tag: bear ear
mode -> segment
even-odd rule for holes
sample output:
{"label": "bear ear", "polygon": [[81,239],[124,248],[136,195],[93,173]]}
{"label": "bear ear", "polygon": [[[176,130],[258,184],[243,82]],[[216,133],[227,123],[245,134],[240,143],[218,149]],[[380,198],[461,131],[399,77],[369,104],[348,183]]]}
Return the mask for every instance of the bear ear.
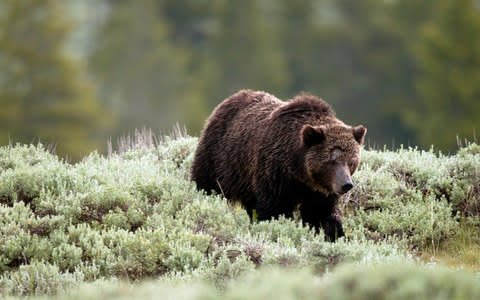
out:
{"label": "bear ear", "polygon": [[356,141],[361,145],[363,144],[365,135],[366,135],[367,130],[364,126],[360,125],[359,126],[353,127],[352,130],[353,131],[353,135]]}
{"label": "bear ear", "polygon": [[325,135],[326,127],[324,126],[314,126],[316,127],[307,124],[303,126],[301,131],[302,143],[307,146],[309,147],[314,145],[319,144],[325,140]]}

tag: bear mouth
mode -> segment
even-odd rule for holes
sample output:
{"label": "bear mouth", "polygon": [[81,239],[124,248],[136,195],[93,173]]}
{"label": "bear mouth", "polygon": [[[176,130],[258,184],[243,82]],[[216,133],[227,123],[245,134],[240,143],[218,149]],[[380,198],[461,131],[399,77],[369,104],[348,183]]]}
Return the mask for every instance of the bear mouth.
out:
{"label": "bear mouth", "polygon": [[337,196],[340,197],[348,193],[350,191],[343,192],[345,191],[339,190],[341,191],[329,190],[324,187],[319,185],[314,185],[316,186],[311,186],[312,190],[316,192],[319,192],[327,196],[332,195],[332,194]]}
{"label": "bear mouth", "polygon": [[316,192],[319,192],[323,194],[328,196],[328,194],[329,196],[332,192],[328,190],[322,186],[318,185],[313,185],[315,186],[311,186],[312,190]]}

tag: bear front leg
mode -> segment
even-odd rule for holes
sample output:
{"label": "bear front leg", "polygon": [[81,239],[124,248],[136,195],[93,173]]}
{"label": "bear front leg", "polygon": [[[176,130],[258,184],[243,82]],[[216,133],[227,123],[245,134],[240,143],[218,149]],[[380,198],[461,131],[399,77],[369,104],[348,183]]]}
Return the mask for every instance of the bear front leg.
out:
{"label": "bear front leg", "polygon": [[315,229],[316,233],[319,233],[321,224],[321,217],[319,214],[318,209],[318,205],[314,205],[312,201],[306,201],[301,204],[300,208],[300,212],[303,224],[307,224],[311,227]]}
{"label": "bear front leg", "polygon": [[333,215],[330,215],[323,223],[322,221],[322,226],[327,240],[333,242],[338,238],[343,237],[344,235],[343,225],[341,219],[340,219]]}
{"label": "bear front leg", "polygon": [[341,219],[341,214],[336,204],[331,202],[326,199],[317,199],[313,200],[307,200],[302,203],[300,209],[301,216],[304,223],[308,224],[315,229],[317,234],[322,226],[327,241],[334,242],[338,238],[344,236],[343,226]]}

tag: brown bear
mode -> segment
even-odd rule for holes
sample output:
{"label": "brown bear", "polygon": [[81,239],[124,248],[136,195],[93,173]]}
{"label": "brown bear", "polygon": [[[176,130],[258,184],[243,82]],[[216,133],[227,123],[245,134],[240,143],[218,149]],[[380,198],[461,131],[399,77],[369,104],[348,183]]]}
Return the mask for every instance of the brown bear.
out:
{"label": "brown bear", "polygon": [[339,196],[349,191],[353,186],[351,176],[358,167],[360,159],[360,151],[367,129],[362,126],[350,127],[335,117],[335,113],[327,103],[312,95],[302,93],[287,103],[267,93],[248,90],[242,90],[226,99],[217,106],[207,121],[197,147],[191,172],[191,176],[198,188],[209,192],[214,191],[233,201],[241,201],[250,216],[255,208],[259,220],[267,220],[282,214],[291,218],[294,210],[298,207],[303,221],[318,230],[322,227],[328,240],[332,241],[344,235],[340,211],[337,204]]}

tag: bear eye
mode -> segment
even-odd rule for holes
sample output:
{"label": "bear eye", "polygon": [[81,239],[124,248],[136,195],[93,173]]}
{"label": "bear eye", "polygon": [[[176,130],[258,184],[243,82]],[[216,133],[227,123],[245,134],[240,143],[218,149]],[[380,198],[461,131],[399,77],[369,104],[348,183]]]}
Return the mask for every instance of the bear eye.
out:
{"label": "bear eye", "polygon": [[331,153],[330,160],[333,162],[337,160],[343,153],[343,151],[341,149],[338,148],[334,149]]}

